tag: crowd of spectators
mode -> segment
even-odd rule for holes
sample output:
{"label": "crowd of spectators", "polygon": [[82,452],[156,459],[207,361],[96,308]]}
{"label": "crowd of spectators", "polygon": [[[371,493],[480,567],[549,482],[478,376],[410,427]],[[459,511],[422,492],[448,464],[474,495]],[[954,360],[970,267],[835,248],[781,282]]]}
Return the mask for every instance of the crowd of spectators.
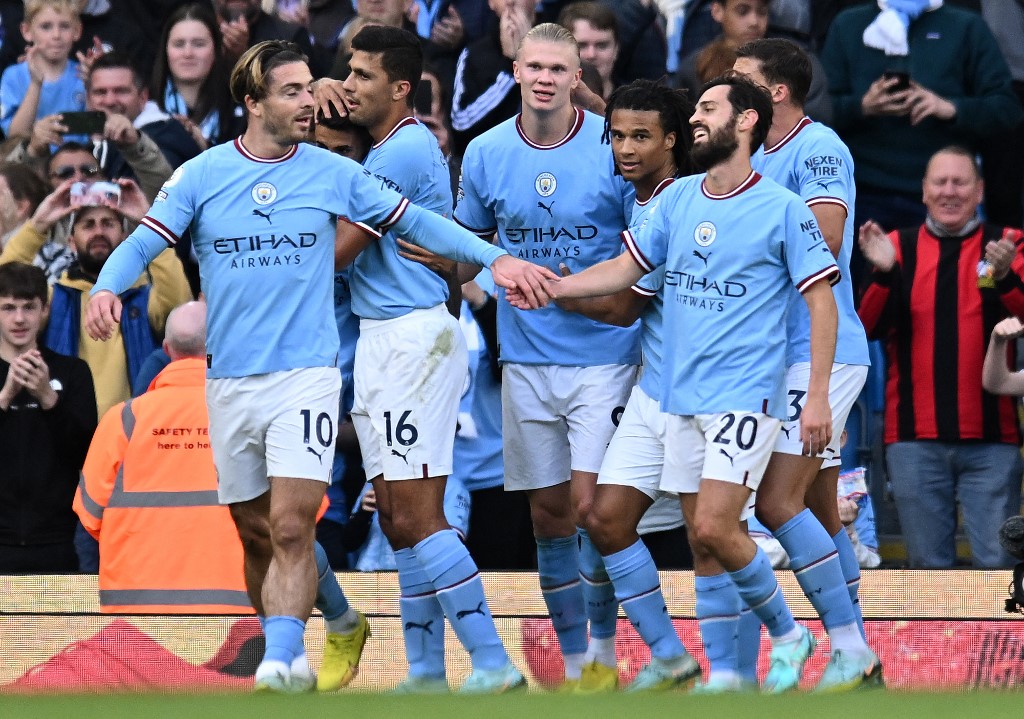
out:
{"label": "crowd of spectators", "polygon": [[[696,95],[703,82],[732,68],[740,44],[769,35],[795,40],[812,54],[813,78],[806,114],[834,128],[853,153],[857,187],[856,226],[864,227],[852,267],[865,327],[888,347],[888,383],[885,431],[891,480],[912,566],[953,566],[957,505],[963,509],[976,566],[1007,566],[995,540],[992,512],[1016,514],[1020,504],[1020,436],[1012,399],[997,399],[981,387],[981,365],[991,328],[1004,317],[1023,314],[1024,260],[1019,229],[1024,219],[1024,4],[1021,0],[905,0],[900,3],[833,0],[301,0],[30,0],[0,3],[0,130],[0,265],[39,267],[39,272],[0,271],[0,491],[9,498],[0,521],[0,572],[60,572],[95,569],[95,547],[78,527],[79,563],[70,551],[78,520],[71,509],[77,476],[98,419],[109,409],[143,392],[167,358],[158,359],[170,310],[201,295],[199,272],[187,238],[161,255],[125,295],[119,339],[95,343],[82,331],[82,302],[107,257],[141,218],[178,166],[211,146],[234,140],[245,127],[244,111],[231,99],[226,80],[233,63],[247,48],[266,38],[295,41],[308,55],[314,76],[346,79],[354,33],[370,24],[402,26],[419,34],[428,64],[414,102],[417,117],[435,133],[456,177],[468,141],[518,113],[521,99],[511,67],[519,41],[538,22],[557,21],[571,31],[579,43],[586,87],[578,102],[596,108],[619,85],[638,78],[663,79]],[[534,559],[523,497],[501,491],[499,400],[493,298],[475,283],[464,290],[463,327],[480,356],[462,411],[457,449],[475,470],[454,476],[448,516],[465,533],[482,569],[527,568]],[[364,495],[357,444],[339,448],[331,503],[320,535],[335,568],[389,566],[373,531],[373,497]],[[73,185],[112,182],[120,199],[80,207],[72,198]],[[359,161],[369,148],[356,132],[330,148]],[[338,274],[339,309],[347,300],[344,274]],[[359,563],[360,542],[372,548]]]}

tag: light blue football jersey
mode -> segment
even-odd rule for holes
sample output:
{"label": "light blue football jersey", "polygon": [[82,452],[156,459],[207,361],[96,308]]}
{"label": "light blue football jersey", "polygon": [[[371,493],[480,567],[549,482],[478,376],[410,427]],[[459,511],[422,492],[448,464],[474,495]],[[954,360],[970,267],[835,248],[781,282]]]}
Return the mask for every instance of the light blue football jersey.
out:
{"label": "light blue football jersey", "polygon": [[[472,140],[465,153],[455,218],[460,224],[486,238],[497,232],[500,246],[514,256],[548,267],[557,274],[562,262],[574,273],[621,253],[620,233],[627,227],[634,198],[632,186],[615,173],[611,149],[602,143],[603,119],[578,109],[575,122],[566,137],[551,146],[539,146],[527,138],[516,116]],[[639,363],[638,327],[617,328],[569,313],[551,304],[539,310],[521,311],[510,307],[502,290],[499,294],[498,322],[502,361],[531,365],[590,366]]]}
{"label": "light blue football jersey", "polygon": [[734,191],[723,195],[710,195],[703,186],[704,175],[682,178],[665,190],[643,226],[626,236],[627,249],[647,273],[665,264],[662,384],[660,397],[662,410],[680,416],[731,411],[762,412],[778,418],[786,418],[785,375],[785,311],[793,286],[802,292],[820,279],[838,280],[838,270],[811,213],[799,197],[753,171]]}
{"label": "light blue football jersey", "polygon": [[[821,204],[837,204],[847,211],[842,244],[837,262],[842,276],[834,291],[838,312],[838,326],[835,363],[870,365],[865,331],[855,309],[850,266],[850,259],[856,238],[854,221],[855,189],[853,160],[848,149],[834,131],[822,124],[804,117],[786,136],[771,148],[760,147],[752,159],[754,169],[802,197],[809,207]],[[787,365],[810,361],[810,322],[806,304],[795,291],[791,296],[787,322]]]}
{"label": "light blue football jersey", "polygon": [[147,215],[126,242],[126,252],[112,254],[94,290],[115,289],[130,259],[129,249],[147,261],[190,228],[199,262],[201,281],[208,305],[208,378],[239,377],[307,367],[338,366],[339,341],[333,303],[335,225],[338,217],[359,220],[370,228],[388,229],[405,212],[409,202],[390,189],[382,189],[369,172],[350,160],[308,144],[298,145],[276,161],[259,158],[248,152],[239,140],[212,148],[182,165],[167,181]]}
{"label": "light blue football jersey", "polygon": [[[371,244],[358,255],[352,266],[352,309],[361,318],[383,320],[403,316],[414,309],[425,309],[444,303],[448,297],[447,282],[424,265],[399,257],[395,232],[391,231]],[[415,204],[447,218],[451,218],[453,202],[449,170],[435,137],[426,126],[411,117],[404,119],[383,139],[371,148],[363,165],[383,187],[399,193]]]}
{"label": "light blue football jersey", "polygon": [[[633,286],[632,291],[650,298],[640,317],[641,329],[639,338],[642,358],[642,370],[638,383],[648,396],[656,399],[661,396],[662,333],[664,302],[662,292],[664,283],[665,269],[663,264],[643,277]],[[658,185],[648,200],[643,202],[637,200],[634,205],[630,226],[630,232],[635,234],[644,225],[652,210],[658,203],[661,192],[671,185],[677,178],[667,178]]]}
{"label": "light blue football jersey", "polygon": [[[52,114],[85,110],[85,90],[83,82],[79,76],[79,64],[69,60],[64,71],[57,80],[44,82],[40,90],[40,96],[35,119],[40,119]],[[7,67],[0,79],[0,127],[7,134],[14,116],[21,105],[30,85],[30,77],[26,61]],[[89,138],[81,138],[87,142]]]}

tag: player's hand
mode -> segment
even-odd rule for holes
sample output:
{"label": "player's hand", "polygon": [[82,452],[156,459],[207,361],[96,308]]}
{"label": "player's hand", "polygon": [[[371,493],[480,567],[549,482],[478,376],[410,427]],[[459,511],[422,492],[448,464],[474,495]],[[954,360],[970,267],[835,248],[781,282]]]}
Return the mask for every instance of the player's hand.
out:
{"label": "player's hand", "polygon": [[52,408],[56,403],[58,398],[56,392],[50,385],[50,375],[48,367],[39,350],[33,349],[20,355],[12,361],[9,372],[14,375],[16,381],[38,400],[41,407],[45,410]]}
{"label": "player's hand", "polygon": [[838,511],[839,517],[843,525],[848,525],[854,522],[859,513],[859,505],[854,501],[845,497],[840,497],[838,500]]}
{"label": "player's hand", "polygon": [[858,244],[864,256],[873,267],[881,272],[887,272],[893,269],[896,263],[896,257],[895,248],[881,226],[869,219],[860,227],[858,237]]}
{"label": "player's hand", "polygon": [[369,489],[363,497],[360,506],[361,510],[369,513],[373,513],[377,511],[377,507],[375,493],[374,489]]}
{"label": "player's hand", "polygon": [[606,100],[596,93],[581,79],[576,86],[571,92],[571,102],[575,106],[602,116],[605,114],[606,106]]}
{"label": "player's hand", "polygon": [[209,147],[209,143],[203,134],[202,129],[186,115],[180,114],[172,114],[172,117],[186,129],[201,151],[205,151]]}
{"label": "player's hand", "polygon": [[928,117],[934,117],[940,120],[953,120],[956,115],[956,108],[953,103],[919,84],[912,82],[907,101],[911,125],[917,125]]}
{"label": "player's hand", "polygon": [[547,289],[547,280],[558,282],[558,277],[550,269],[506,255],[500,255],[490,267],[495,284],[508,290],[517,290],[515,296],[521,303],[520,309],[535,309],[546,306],[550,298]]}
{"label": "player's hand", "polygon": [[115,181],[121,189],[121,200],[120,205],[114,208],[127,218],[138,224],[148,212],[151,205],[139,186],[132,178],[121,178]]}
{"label": "player's hand", "polygon": [[396,240],[398,248],[398,255],[408,260],[416,262],[425,266],[434,272],[444,277],[450,276],[457,270],[458,262],[433,253],[417,245],[398,238]]}
{"label": "player's hand", "polygon": [[832,414],[827,395],[819,396],[808,395],[806,402],[799,419],[801,440],[803,444],[803,455],[815,457],[822,453],[831,440],[832,436]]}
{"label": "player's hand", "polygon": [[[579,300],[572,298],[562,298],[556,297],[558,287],[549,287],[547,291],[549,295],[554,299],[558,307],[565,311],[572,312],[578,311],[579,304]],[[559,263],[559,270],[560,274],[563,278],[571,276],[572,272],[565,263]]]}
{"label": "player's hand", "polygon": [[1024,335],[1024,325],[1018,317],[1011,316],[997,323],[993,329],[992,336],[998,340],[1007,341],[1015,339]]}
{"label": "player's hand", "polygon": [[[335,113],[343,117],[348,117],[348,109],[344,97],[343,82],[332,78],[320,78],[314,82],[312,86],[314,101],[314,112],[318,117],[321,113],[324,117],[332,117]],[[334,113],[331,107],[332,103],[334,108]]]}
{"label": "player's hand", "polygon": [[92,339],[105,341],[111,338],[115,326],[120,322],[122,305],[119,297],[111,292],[104,290],[97,293],[90,298],[86,312],[86,331]]}
{"label": "player's hand", "polygon": [[1013,260],[1016,254],[1016,243],[1011,239],[1013,231],[1007,231],[1001,239],[987,244],[985,250],[985,258],[992,267],[995,280],[1003,280],[1009,272]]}
{"label": "player's hand", "polygon": [[121,147],[129,147],[134,145],[139,142],[140,138],[139,132],[134,126],[131,120],[123,115],[113,113],[108,115],[104,126],[103,137]]}

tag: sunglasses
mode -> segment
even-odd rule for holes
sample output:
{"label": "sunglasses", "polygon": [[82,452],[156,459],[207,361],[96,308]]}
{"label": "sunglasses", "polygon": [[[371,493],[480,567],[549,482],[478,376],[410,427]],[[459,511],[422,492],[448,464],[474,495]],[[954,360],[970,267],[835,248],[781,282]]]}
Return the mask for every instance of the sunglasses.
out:
{"label": "sunglasses", "polygon": [[61,180],[65,180],[69,179],[75,175],[76,171],[80,172],[85,177],[90,178],[100,174],[100,169],[94,165],[83,165],[76,166],[72,165],[67,165],[56,168],[51,174],[54,177]]}

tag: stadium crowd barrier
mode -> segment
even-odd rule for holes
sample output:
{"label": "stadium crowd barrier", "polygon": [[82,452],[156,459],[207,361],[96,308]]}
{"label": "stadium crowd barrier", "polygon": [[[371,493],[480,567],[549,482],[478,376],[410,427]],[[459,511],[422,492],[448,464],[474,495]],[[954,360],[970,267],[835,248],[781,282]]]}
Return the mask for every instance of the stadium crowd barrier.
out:
{"label": "stadium crowd barrier", "polygon": [[[95,576],[0,576],[0,692],[167,690],[190,692],[248,690],[263,646],[258,622],[251,616],[108,615],[99,613]],[[1010,688],[1024,685],[1024,618],[1003,612],[1011,572],[875,570],[862,573],[861,600],[869,640],[883,660],[889,688],[933,689]],[[484,573],[484,583],[499,632],[515,662],[527,671],[534,688],[557,684],[563,670],[557,644],[533,572]],[[405,674],[395,573],[342,573],[338,576],[351,602],[370,617],[373,632],[352,689],[378,692],[394,686]],[[687,646],[704,665],[694,613],[693,576],[691,572],[664,572],[661,576],[670,611]],[[617,647],[621,679],[628,682],[650,655],[627,620],[620,615]],[[823,628],[789,572],[779,572],[780,583],[795,612],[822,638]],[[468,658],[449,628],[446,639],[449,681],[456,687],[469,672]],[[317,615],[308,623],[306,641],[311,662],[318,662],[323,642],[323,622]],[[829,649],[825,641],[810,662],[804,681],[811,685],[821,674]],[[768,641],[762,640],[761,675],[767,670]]]}

